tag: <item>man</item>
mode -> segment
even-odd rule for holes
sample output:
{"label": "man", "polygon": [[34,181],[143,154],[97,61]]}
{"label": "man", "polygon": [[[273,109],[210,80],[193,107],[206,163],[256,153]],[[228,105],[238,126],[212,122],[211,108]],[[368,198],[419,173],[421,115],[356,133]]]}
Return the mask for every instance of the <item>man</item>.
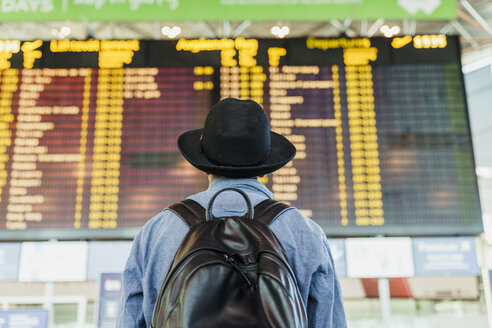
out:
{"label": "man", "polygon": [[[208,189],[188,197],[206,208],[211,197],[223,188],[236,188],[246,192],[253,206],[274,195],[256,178],[281,168],[294,158],[296,149],[285,137],[271,131],[267,117],[260,105],[253,101],[228,98],[221,101],[213,106],[205,121],[204,128],[187,132],[181,135],[178,140],[178,146],[184,158],[194,166],[208,175],[210,184]],[[346,327],[346,323],[340,287],[334,269],[334,265],[325,234],[317,224],[293,207],[283,212],[270,224],[270,228],[280,241],[286,252],[290,264],[298,281],[298,285],[308,316],[309,327],[326,327],[341,328]],[[169,210],[165,210],[148,221],[135,238],[132,250],[123,274],[122,302],[118,319],[117,327],[145,327],[150,325],[157,296],[175,254],[182,240],[189,230],[188,226],[175,214]],[[213,204],[212,212],[215,217],[243,215],[247,210],[241,194],[231,191],[225,191],[218,196]]]}

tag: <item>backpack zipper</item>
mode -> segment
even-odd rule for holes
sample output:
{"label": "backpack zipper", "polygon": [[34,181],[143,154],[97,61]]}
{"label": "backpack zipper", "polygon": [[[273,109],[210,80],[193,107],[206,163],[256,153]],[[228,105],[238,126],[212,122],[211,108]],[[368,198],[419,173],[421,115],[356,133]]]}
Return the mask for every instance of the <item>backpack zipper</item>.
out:
{"label": "backpack zipper", "polygon": [[236,264],[236,260],[232,257],[225,253],[223,254],[226,261],[228,263],[234,267],[243,277],[251,288],[252,284],[253,285],[252,283],[241,268]]}
{"label": "backpack zipper", "polygon": [[[175,276],[179,275],[187,264],[188,263],[201,253],[207,253],[211,251],[216,254],[221,252],[226,262],[239,271],[250,287],[253,285],[241,268],[236,264],[236,260],[232,257],[227,254],[212,248],[210,249],[198,249],[188,254],[183,258],[169,274],[169,279],[165,278],[166,284],[163,284],[160,291],[158,295],[158,299],[156,303],[155,308],[160,307],[161,300],[160,296],[168,286],[169,282],[173,280]],[[211,261],[203,264],[198,268],[196,270],[203,266],[209,265],[217,263],[222,263],[219,258]],[[154,322],[154,320],[151,321]]]}

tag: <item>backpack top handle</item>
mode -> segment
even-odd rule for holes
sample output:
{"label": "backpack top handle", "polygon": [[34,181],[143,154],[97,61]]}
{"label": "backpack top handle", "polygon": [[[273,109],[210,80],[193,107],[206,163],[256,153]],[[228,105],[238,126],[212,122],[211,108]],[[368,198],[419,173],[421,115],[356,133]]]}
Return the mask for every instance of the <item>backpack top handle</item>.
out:
{"label": "backpack top handle", "polygon": [[248,211],[246,216],[250,219],[253,219],[254,215],[254,210],[251,201],[247,195],[246,193],[239,189],[235,188],[224,188],[216,193],[210,200],[207,207],[206,212],[206,219],[207,221],[211,221],[216,218],[212,215],[212,209],[213,203],[217,196],[223,192],[228,190],[235,191],[242,195],[245,201],[246,201],[247,209]]}

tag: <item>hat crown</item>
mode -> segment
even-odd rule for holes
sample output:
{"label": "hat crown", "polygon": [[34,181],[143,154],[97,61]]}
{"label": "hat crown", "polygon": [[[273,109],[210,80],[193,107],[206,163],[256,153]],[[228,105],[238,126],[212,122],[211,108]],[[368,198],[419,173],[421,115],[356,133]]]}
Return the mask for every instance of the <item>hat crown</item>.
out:
{"label": "hat crown", "polygon": [[203,152],[207,159],[216,164],[228,166],[252,166],[260,164],[266,159],[270,152],[271,143],[270,132],[270,126],[266,115],[262,107],[254,101],[248,100],[240,100],[232,98],[227,98],[214,105],[207,116],[204,127],[201,140]]}

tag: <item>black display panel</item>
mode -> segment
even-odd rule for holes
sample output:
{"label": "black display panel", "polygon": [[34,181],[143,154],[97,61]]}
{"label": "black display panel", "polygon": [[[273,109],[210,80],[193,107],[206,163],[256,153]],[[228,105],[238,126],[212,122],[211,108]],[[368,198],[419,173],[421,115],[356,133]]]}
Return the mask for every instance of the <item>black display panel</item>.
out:
{"label": "black display panel", "polygon": [[483,231],[457,37],[437,35],[392,38],[324,39],[206,39],[165,41],[109,40],[0,41],[0,236],[7,238],[65,238],[130,237],[150,218],[168,205],[207,187],[207,179],[183,159],[177,150],[176,138],[185,131],[201,127],[211,105],[224,97],[250,98],[262,104],[270,118],[272,129],[290,139],[298,149],[295,159],[285,167],[261,179],[280,200],[291,203],[320,224],[328,235],[422,235],[477,234]]}

